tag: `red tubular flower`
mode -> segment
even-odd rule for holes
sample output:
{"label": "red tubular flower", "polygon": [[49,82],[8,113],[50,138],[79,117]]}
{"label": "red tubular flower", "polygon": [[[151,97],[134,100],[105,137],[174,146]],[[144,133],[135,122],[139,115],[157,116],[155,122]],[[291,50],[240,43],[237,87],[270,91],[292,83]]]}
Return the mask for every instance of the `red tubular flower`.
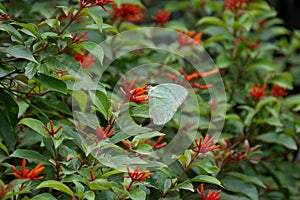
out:
{"label": "red tubular flower", "polygon": [[117,5],[113,5],[112,7],[113,11],[110,13],[114,20],[119,19],[121,19],[121,21],[138,22],[139,22],[144,18],[144,14],[141,7],[137,5],[131,4],[122,4],[119,8]]}
{"label": "red tubular flower", "polygon": [[167,142],[162,142],[164,143],[159,144],[163,138],[163,136],[160,136],[152,146],[152,149],[157,149],[167,145]]}
{"label": "red tubular flower", "polygon": [[121,92],[124,94],[123,104],[125,102],[133,102],[137,103],[146,104],[148,103],[148,95],[146,94],[147,92],[147,85],[142,86],[138,86],[134,89],[132,89],[136,81],[134,80],[130,83],[128,87],[127,86],[127,81],[125,78],[124,81],[123,87],[120,87]]}
{"label": "red tubular flower", "polygon": [[229,9],[233,11],[238,11],[238,10],[242,9],[243,6],[248,4],[248,1],[246,0],[224,0],[225,4],[225,8],[228,9]]}
{"label": "red tubular flower", "polygon": [[95,64],[94,59],[91,54],[85,55],[78,53],[73,52],[72,54],[75,60],[80,62],[82,67],[85,68],[92,66]]}
{"label": "red tubular flower", "polygon": [[272,95],[276,97],[283,97],[287,95],[286,90],[287,90],[286,86],[285,88],[280,88],[277,84],[273,84]]}
{"label": "red tubular flower", "polygon": [[209,189],[208,194],[206,197],[204,191],[204,186],[205,185],[201,184],[199,189],[196,190],[199,195],[200,196],[202,200],[218,200],[222,197],[218,195],[221,193],[221,190],[216,191],[216,192],[212,190],[210,190]]}
{"label": "red tubular flower", "polygon": [[87,39],[83,40],[81,40],[82,38],[88,34],[88,32],[86,31],[83,33],[77,38],[78,32],[77,32],[73,35],[71,34],[72,45],[73,44],[80,44],[80,43],[88,41]]}
{"label": "red tubular flower", "polygon": [[19,179],[24,179],[39,180],[43,178],[45,177],[43,176],[36,177],[42,171],[44,170],[44,166],[41,163],[37,165],[34,169],[29,172],[29,170],[24,168],[26,167],[26,159],[23,159],[22,162],[22,166],[20,171],[16,169],[16,167],[12,165],[11,164],[11,168],[14,172],[14,176]]}
{"label": "red tubular flower", "polygon": [[91,169],[89,170],[90,178],[85,179],[88,181],[93,181],[97,179],[98,178],[94,175],[93,174],[93,170]]}
{"label": "red tubular flower", "polygon": [[96,135],[98,139],[97,142],[100,142],[98,141],[104,140],[110,137],[114,132],[114,130],[109,130],[111,129],[111,125],[109,125],[105,128],[98,126],[96,126]]}
{"label": "red tubular flower", "polygon": [[54,124],[52,120],[50,120],[50,124],[51,130],[49,130],[47,126],[44,126],[44,129],[52,136],[53,136],[57,133],[62,129],[62,128],[61,124],[57,130],[54,130]]}
{"label": "red tubular flower", "polygon": [[[179,40],[178,41],[180,45],[180,48],[184,46],[188,46],[193,45],[202,44],[202,43],[201,39],[202,33],[198,33],[195,35],[196,32],[193,30],[190,31],[185,34],[180,30],[178,32],[179,36]],[[191,36],[196,35],[193,37]]]}
{"label": "red tubular flower", "polygon": [[257,100],[262,99],[266,96],[268,92],[265,92],[266,86],[266,84],[265,84],[261,87],[260,83],[256,84],[257,85],[253,84],[250,89],[250,91],[248,95],[248,96],[253,97]]}
{"label": "red tubular flower", "polygon": [[124,178],[131,178],[131,182],[130,185],[126,186],[127,190],[129,191],[131,188],[134,182],[139,182],[143,183],[143,180],[151,176],[151,173],[147,172],[143,171],[145,170],[139,171],[139,170],[138,166],[135,167],[133,172],[130,172],[130,170],[128,166],[127,167],[128,176],[124,176]]}
{"label": "red tubular flower", "polygon": [[161,25],[163,25],[168,21],[171,14],[169,11],[159,10],[155,13],[157,14],[151,18],[156,21],[156,24]]}
{"label": "red tubular flower", "polygon": [[202,137],[201,139],[200,137],[199,141],[198,138],[195,138],[195,141],[196,145],[193,149],[193,150],[195,153],[194,157],[196,157],[201,153],[205,156],[206,153],[215,149],[219,148],[219,145],[212,145],[212,143],[215,138],[214,136],[210,138],[208,134],[207,133],[204,139],[204,142]]}

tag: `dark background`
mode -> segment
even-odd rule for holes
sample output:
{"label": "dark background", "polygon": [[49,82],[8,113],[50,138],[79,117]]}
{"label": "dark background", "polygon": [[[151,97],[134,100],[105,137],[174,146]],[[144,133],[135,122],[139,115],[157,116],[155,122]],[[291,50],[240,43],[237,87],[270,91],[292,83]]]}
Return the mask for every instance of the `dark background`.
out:
{"label": "dark background", "polygon": [[284,20],[284,23],[287,28],[292,29],[300,29],[300,0],[268,0],[268,1],[271,5],[275,7],[278,12],[278,17]]}

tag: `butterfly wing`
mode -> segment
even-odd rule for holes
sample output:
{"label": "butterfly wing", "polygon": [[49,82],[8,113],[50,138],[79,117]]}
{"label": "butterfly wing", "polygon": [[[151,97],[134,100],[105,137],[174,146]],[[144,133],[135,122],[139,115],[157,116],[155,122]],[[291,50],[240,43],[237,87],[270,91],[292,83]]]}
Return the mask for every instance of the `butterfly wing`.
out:
{"label": "butterfly wing", "polygon": [[150,118],[152,118],[154,124],[158,125],[162,125],[168,122],[173,116],[176,112],[179,106],[182,104],[188,93],[188,91],[183,87],[179,85],[171,83],[163,83],[165,84],[161,84],[149,89],[149,112]]}

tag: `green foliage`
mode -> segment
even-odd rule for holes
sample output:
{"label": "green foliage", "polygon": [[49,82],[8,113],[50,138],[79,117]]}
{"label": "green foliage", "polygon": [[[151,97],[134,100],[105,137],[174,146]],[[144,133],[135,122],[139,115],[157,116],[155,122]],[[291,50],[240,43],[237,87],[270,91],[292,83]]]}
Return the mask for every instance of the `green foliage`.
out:
{"label": "green foliage", "polygon": [[[221,0],[161,1],[120,0],[99,6],[90,1],[36,1],[22,0],[0,2],[0,180],[0,199],[88,199],[199,199],[201,186],[205,185],[205,194],[222,190],[220,199],[297,199],[299,195],[299,166],[300,97],[299,93],[300,35],[299,30],[288,30],[277,16],[277,12],[264,0],[245,3],[240,7]],[[162,30],[183,31],[174,37],[170,34],[163,45],[157,45],[162,38],[154,38]],[[170,17],[153,17],[161,7],[170,12]],[[124,4],[133,5],[123,12],[115,13]],[[216,65],[216,70],[209,58],[204,57],[204,48]],[[163,84],[172,85],[172,88],[162,89]],[[216,76],[222,77],[222,83],[217,83]],[[138,29],[153,25],[154,29]],[[226,98],[221,92],[224,83]],[[199,61],[199,66],[192,66],[194,61]],[[205,132],[212,134],[204,140]],[[224,127],[218,129],[224,119]],[[186,39],[185,33],[194,40]],[[226,116],[219,111],[226,110]],[[125,12],[134,12],[133,16]],[[129,31],[138,30],[135,34]]]}

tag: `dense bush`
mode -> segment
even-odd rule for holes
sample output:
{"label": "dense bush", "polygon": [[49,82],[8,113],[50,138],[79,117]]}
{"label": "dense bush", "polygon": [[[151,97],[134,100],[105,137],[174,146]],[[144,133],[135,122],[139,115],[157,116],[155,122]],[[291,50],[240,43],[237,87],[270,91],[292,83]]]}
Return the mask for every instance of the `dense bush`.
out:
{"label": "dense bush", "polygon": [[300,60],[300,32],[286,29],[274,10],[266,1],[228,0],[157,1],[149,0],[107,0],[37,1],[21,0],[0,2],[0,60],[0,199],[183,199],[201,199],[206,200],[229,199],[299,199],[300,193],[299,133],[300,129],[300,96],[297,92]]}

